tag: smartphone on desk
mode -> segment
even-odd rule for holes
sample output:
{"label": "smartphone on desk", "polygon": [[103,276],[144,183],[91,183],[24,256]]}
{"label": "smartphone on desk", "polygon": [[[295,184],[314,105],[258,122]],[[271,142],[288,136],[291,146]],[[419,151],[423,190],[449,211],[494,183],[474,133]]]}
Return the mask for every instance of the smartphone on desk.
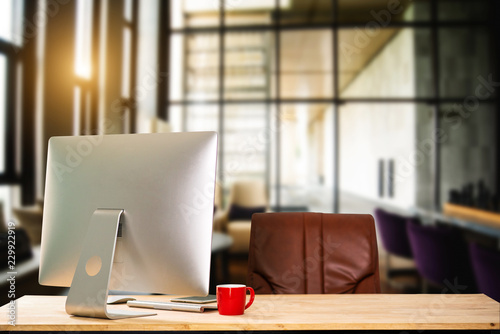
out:
{"label": "smartphone on desk", "polygon": [[189,303],[202,304],[215,302],[217,301],[216,296],[217,295],[212,295],[210,294],[206,296],[192,296],[186,297],[174,298],[169,301],[174,302],[178,302]]}

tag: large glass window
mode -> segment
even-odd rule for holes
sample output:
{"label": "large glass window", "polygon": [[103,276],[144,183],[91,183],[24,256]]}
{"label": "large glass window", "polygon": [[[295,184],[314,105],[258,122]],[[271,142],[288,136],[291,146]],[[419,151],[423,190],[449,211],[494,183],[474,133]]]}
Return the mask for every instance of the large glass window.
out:
{"label": "large glass window", "polygon": [[301,103],[299,104],[283,104],[279,113],[280,127],[280,140],[278,149],[280,162],[279,167],[279,182],[278,186],[280,193],[278,204],[275,197],[272,204],[282,210],[296,211],[332,212],[333,176],[334,171],[332,154],[333,150],[333,106],[329,104],[311,104]]}
{"label": "large glass window", "polygon": [[170,9],[171,15],[171,27],[174,28],[197,27],[211,27],[219,25],[219,1],[209,1],[187,0],[172,0]]}
{"label": "large glass window", "polygon": [[22,16],[23,8],[23,1],[15,0],[3,0],[0,15],[0,39],[8,42],[13,44],[17,47],[21,46],[23,41],[22,30],[22,20],[18,19]]}
{"label": "large glass window", "polygon": [[476,86],[481,84],[481,78],[486,79],[492,74],[491,57],[491,51],[489,45],[490,36],[487,27],[464,27],[440,28],[438,37],[439,39],[439,56],[440,70],[439,75],[440,79],[439,86],[440,96],[444,98],[463,98],[475,94]]}
{"label": "large glass window", "polygon": [[12,40],[13,34],[12,28],[13,26],[13,18],[11,14],[12,11],[13,1],[3,1],[2,6],[2,11],[0,23],[0,38],[10,41]]}
{"label": "large glass window", "polygon": [[9,183],[18,181],[16,174],[19,168],[19,162],[15,155],[19,153],[20,128],[19,130],[20,93],[21,66],[20,64],[23,39],[22,29],[23,1],[7,0],[3,0],[0,12],[0,177],[6,178]]}
{"label": "large glass window", "polygon": [[283,25],[310,24],[328,24],[332,22],[334,18],[333,3],[331,0],[280,0],[281,13],[280,14],[280,23]]}
{"label": "large glass window", "polygon": [[225,177],[230,182],[241,178],[265,180],[268,168],[267,165],[268,151],[269,147],[268,142],[270,114],[269,106],[264,104],[250,104],[246,105],[226,105],[224,112],[224,163],[223,170],[226,172]]}
{"label": "large glass window", "polygon": [[202,105],[193,105],[191,106],[185,107],[184,112],[183,118],[185,131],[218,131],[219,111],[218,107],[215,105],[204,106]]}
{"label": "large glass window", "polygon": [[263,100],[270,97],[272,88],[271,83],[271,73],[274,66],[274,59],[273,55],[274,45],[271,32],[232,32],[225,34],[224,98],[230,100],[246,99],[247,100]]}
{"label": "large glass window", "polygon": [[[173,130],[216,129],[220,135],[220,174],[227,194],[230,183],[239,178],[259,178],[267,182],[272,210],[294,210],[358,212],[371,213],[376,204],[392,205],[407,209],[415,207],[437,208],[446,201],[450,190],[460,185],[450,168],[457,165],[456,159],[474,156],[482,162],[463,164],[460,168],[473,170],[463,182],[493,182],[494,158],[498,151],[493,132],[498,122],[494,116],[495,105],[493,92],[483,90],[477,114],[464,121],[461,130],[451,134],[447,143],[435,138],[442,130],[451,132],[451,124],[444,124],[447,106],[471,104],[478,84],[491,81],[496,71],[492,66],[491,27],[486,15],[489,1],[414,0],[394,1],[331,0],[295,1],[225,1],[202,4],[188,0],[171,2],[172,22],[170,32],[170,91],[169,112]],[[456,137],[464,130],[477,135],[483,127],[478,144],[465,148]]]}
{"label": "large glass window", "polygon": [[487,0],[464,1],[448,0],[439,0],[438,3],[438,16],[439,20],[446,21],[487,21],[490,12],[489,1]]}
{"label": "large glass window", "polygon": [[498,121],[498,116],[493,103],[479,103],[473,108],[466,104],[442,104],[440,111],[441,128],[443,132],[441,143],[440,174],[441,174],[440,183],[441,189],[440,202],[445,203],[457,196],[452,193],[468,193],[470,188],[471,196],[469,205],[474,205],[486,210],[493,210],[496,205],[493,196],[495,192],[496,166],[495,156],[497,147],[495,127]]}
{"label": "large glass window", "polygon": [[285,31],[281,32],[280,41],[280,70],[279,74],[280,78],[280,96],[283,98],[331,98],[333,95],[332,77],[333,69],[332,43],[333,39],[331,30],[322,29],[320,30],[301,30]]}
{"label": "large glass window", "polygon": [[7,59],[4,55],[0,54],[0,151],[0,174],[5,173],[5,156],[6,134],[6,128],[7,110],[6,106],[7,98],[7,90],[6,92],[7,87],[6,83],[7,75]]}
{"label": "large glass window", "polygon": [[428,97],[432,96],[431,66],[430,29],[420,29],[406,28],[402,29],[388,28],[377,30],[376,34],[372,37],[357,29],[340,29],[339,34],[339,86],[342,97],[349,98],[367,97],[372,98],[403,98]]}
{"label": "large glass window", "polygon": [[411,103],[346,103],[339,108],[339,167],[340,179],[340,212],[372,212],[376,205],[386,204],[391,206],[409,209],[413,207],[426,205],[425,200],[431,198],[433,190],[426,187],[433,182],[430,170],[434,152],[431,132],[432,124],[431,120],[432,110],[428,105]]}
{"label": "large glass window", "polygon": [[172,37],[171,42],[172,53],[171,54],[171,65],[172,73],[170,77],[170,97],[174,100],[183,100],[196,101],[217,100],[219,91],[219,35],[212,33],[201,33],[199,34],[189,34],[185,35],[177,34]]}
{"label": "large glass window", "polygon": [[335,0],[338,10],[338,14],[337,18],[338,22],[348,24],[356,23],[357,27],[364,30],[366,27],[368,30],[386,27],[392,23],[411,22],[417,21],[424,22],[429,22],[431,16],[430,9],[430,5],[431,1],[427,0],[401,0],[397,1],[379,0],[366,1],[364,0]]}
{"label": "large glass window", "polygon": [[26,36],[22,34],[23,22],[22,17],[24,9],[24,1],[12,0],[5,0],[1,2],[0,17],[0,185],[0,207],[4,216],[0,217],[0,222],[4,221],[4,217],[11,218],[12,190],[21,181],[20,174],[21,170],[20,161],[21,129],[21,118],[22,96],[21,92],[23,43]]}

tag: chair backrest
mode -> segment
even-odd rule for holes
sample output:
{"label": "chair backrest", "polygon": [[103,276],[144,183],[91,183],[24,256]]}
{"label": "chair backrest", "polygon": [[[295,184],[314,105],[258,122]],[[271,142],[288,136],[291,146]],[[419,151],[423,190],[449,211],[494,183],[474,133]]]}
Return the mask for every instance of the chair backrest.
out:
{"label": "chair backrest", "polygon": [[388,212],[382,209],[378,208],[375,211],[375,218],[377,226],[377,231],[384,247],[389,253],[408,258],[413,258],[406,228],[407,218],[393,213]]}
{"label": "chair backrest", "polygon": [[456,229],[443,226],[428,226],[420,225],[418,221],[414,219],[409,219],[407,225],[408,235],[418,272],[427,280],[439,286],[454,285],[462,286],[461,292],[475,292],[475,285],[466,244],[460,232]]}
{"label": "chair backrest", "polygon": [[500,252],[492,249],[485,248],[475,243],[468,244],[474,274],[478,287],[478,291],[485,294],[499,302],[500,302]]}
{"label": "chair backrest", "polygon": [[267,206],[268,204],[266,189],[265,183],[257,180],[249,180],[247,181],[236,181],[232,184],[230,194],[230,198],[229,203],[244,207],[252,207]]}
{"label": "chair backrest", "polygon": [[306,213],[300,212],[285,212],[281,213],[267,213],[253,214],[252,219],[247,284],[260,294],[279,293],[313,294],[334,293],[379,293],[380,289],[377,242],[374,221],[371,215]]}

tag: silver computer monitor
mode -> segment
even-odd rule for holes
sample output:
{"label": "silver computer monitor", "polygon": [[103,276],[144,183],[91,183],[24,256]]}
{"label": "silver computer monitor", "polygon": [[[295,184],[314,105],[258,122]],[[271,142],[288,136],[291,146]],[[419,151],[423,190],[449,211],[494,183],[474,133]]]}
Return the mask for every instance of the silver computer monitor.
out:
{"label": "silver computer monitor", "polygon": [[[71,286],[79,260],[85,251],[90,254],[104,243],[110,243],[100,239],[103,231],[96,231],[102,224],[98,219],[111,220],[104,215],[98,217],[97,212],[123,212],[117,216],[120,222],[116,230],[116,244],[108,289],[151,293],[208,295],[217,150],[217,134],[213,132],[193,132],[186,133],[105,135],[89,136],[55,137],[50,139],[48,149],[41,247],[41,259],[39,275],[39,284],[66,287]],[[86,265],[87,270],[92,263],[89,259]],[[95,283],[85,283],[89,289]],[[92,218],[97,225],[91,227]]]}

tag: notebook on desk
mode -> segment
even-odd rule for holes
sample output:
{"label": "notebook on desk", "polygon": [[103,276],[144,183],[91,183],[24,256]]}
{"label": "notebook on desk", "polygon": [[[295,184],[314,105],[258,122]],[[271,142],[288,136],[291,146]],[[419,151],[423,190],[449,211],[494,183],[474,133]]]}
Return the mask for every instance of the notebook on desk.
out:
{"label": "notebook on desk", "polygon": [[217,310],[217,304],[202,304],[171,302],[142,301],[133,300],[135,301],[128,301],[127,304],[130,307],[148,308],[152,309],[165,310],[179,311],[196,312],[200,313],[206,310]]}

